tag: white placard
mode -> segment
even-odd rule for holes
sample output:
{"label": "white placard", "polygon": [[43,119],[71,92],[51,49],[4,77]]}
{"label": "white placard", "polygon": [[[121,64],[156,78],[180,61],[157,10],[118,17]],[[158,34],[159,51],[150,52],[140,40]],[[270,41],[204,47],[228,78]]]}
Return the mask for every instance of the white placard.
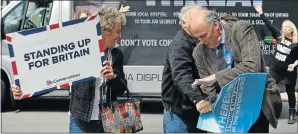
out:
{"label": "white placard", "polygon": [[21,87],[24,95],[22,98],[25,98],[46,93],[61,87],[61,88],[70,85],[74,82],[78,82],[80,80],[85,80],[100,77],[99,71],[102,66],[102,58],[104,58],[104,49],[102,41],[101,30],[99,23],[99,16],[90,16],[92,17],[82,19],[74,20],[57,24],[50,25],[45,27],[39,28],[8,34],[7,35],[7,39],[9,46],[9,50],[12,61],[12,68],[13,68],[15,84]]}

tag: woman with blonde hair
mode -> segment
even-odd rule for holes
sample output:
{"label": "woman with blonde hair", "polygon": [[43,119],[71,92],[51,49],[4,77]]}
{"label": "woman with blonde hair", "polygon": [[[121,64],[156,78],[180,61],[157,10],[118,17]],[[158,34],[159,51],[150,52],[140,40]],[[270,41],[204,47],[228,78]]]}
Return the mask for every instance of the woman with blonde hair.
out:
{"label": "woman with blonde hair", "polygon": [[277,82],[278,83],[283,80],[285,80],[286,91],[288,96],[289,110],[289,117],[288,124],[294,124],[296,121],[296,114],[295,116],[296,111],[295,107],[296,103],[295,89],[297,76],[298,54],[298,48],[297,39],[298,41],[297,33],[297,29],[295,25],[289,20],[287,20],[283,21],[282,25],[282,29],[281,31],[278,29],[273,25],[271,23],[265,16],[260,5],[254,5],[255,10],[260,14],[260,16],[268,28],[271,32],[273,37],[278,41],[277,48],[275,52],[274,57],[270,66],[270,68],[269,75],[273,77]]}

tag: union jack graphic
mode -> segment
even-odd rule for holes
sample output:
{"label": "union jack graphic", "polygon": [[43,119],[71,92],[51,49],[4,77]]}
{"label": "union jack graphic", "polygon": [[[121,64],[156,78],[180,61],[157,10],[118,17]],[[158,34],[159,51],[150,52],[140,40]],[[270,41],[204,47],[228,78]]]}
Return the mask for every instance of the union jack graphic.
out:
{"label": "union jack graphic", "polygon": [[[89,21],[98,21],[99,16],[95,15],[87,18],[83,18],[64,22],[49,25],[38,28],[32,29],[27,30],[14,33],[13,34],[17,36],[26,36],[38,33],[61,28],[77,24],[82,23]],[[19,79],[18,77],[18,73],[17,64],[14,58],[15,57],[13,43],[12,45],[13,38],[10,36],[6,36],[6,39],[8,43],[8,46],[10,57],[12,60],[11,65],[14,77],[14,80],[15,84],[21,88],[21,84]],[[46,89],[33,93],[28,94],[24,94],[22,98],[20,99],[23,99],[47,93],[57,89],[64,88],[72,85],[73,84],[81,82],[88,81],[92,79],[96,79],[93,77],[89,77],[80,80],[66,83],[64,83],[55,87],[53,87]],[[98,39],[98,45],[99,51],[100,53],[104,53],[104,47],[102,39],[101,28],[99,21],[96,26]],[[48,80],[47,82],[46,80],[46,85],[50,85],[54,83],[50,80]],[[103,62],[105,58],[102,55],[101,60]]]}

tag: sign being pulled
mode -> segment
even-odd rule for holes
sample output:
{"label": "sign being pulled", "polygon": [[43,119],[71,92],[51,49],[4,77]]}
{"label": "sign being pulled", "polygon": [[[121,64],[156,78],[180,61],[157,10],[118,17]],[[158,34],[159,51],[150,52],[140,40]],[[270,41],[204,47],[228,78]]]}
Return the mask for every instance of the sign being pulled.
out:
{"label": "sign being pulled", "polygon": [[6,37],[8,42],[8,46],[11,59],[11,63],[14,76],[14,83],[22,89],[23,93],[22,99],[47,93],[59,88],[63,88],[77,82],[80,82],[100,77],[99,71],[102,66],[102,64],[104,57],[104,48],[102,40],[101,29],[99,21],[99,16],[91,16],[91,17],[68,21],[38,28],[7,34]]}
{"label": "sign being pulled", "polygon": [[264,92],[267,75],[266,73],[248,73],[240,75],[232,81],[222,88],[221,92],[218,95],[215,101],[212,105],[213,105],[213,111],[205,114],[201,114],[198,121],[197,128],[211,132],[220,133],[225,133],[236,132],[247,133],[253,124],[255,123],[259,116],[261,108]]}

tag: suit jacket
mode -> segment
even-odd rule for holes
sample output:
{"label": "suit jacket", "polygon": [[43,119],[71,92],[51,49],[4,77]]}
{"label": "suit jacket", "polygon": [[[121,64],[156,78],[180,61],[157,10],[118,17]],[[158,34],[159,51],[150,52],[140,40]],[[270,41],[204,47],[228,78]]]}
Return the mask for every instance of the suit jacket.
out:
{"label": "suit jacket", "polygon": [[[209,94],[217,91],[218,93],[222,87],[235,78],[240,74],[248,73],[253,72],[266,72],[265,64],[264,59],[262,55],[259,41],[255,32],[252,25],[246,22],[242,21],[238,21],[225,24],[223,27],[225,34],[225,45],[226,49],[230,50],[233,56],[234,60],[233,67],[222,70],[218,69],[217,58],[216,54],[214,49],[209,48],[205,45],[201,44],[197,45],[193,53],[194,58],[201,78],[214,74],[216,75],[216,81],[207,86],[204,86],[202,90],[206,93]],[[274,79],[268,76],[262,104],[262,110],[267,118],[270,124],[275,128],[277,127],[278,119],[280,116],[282,108],[282,104],[280,94],[278,88]]]}

